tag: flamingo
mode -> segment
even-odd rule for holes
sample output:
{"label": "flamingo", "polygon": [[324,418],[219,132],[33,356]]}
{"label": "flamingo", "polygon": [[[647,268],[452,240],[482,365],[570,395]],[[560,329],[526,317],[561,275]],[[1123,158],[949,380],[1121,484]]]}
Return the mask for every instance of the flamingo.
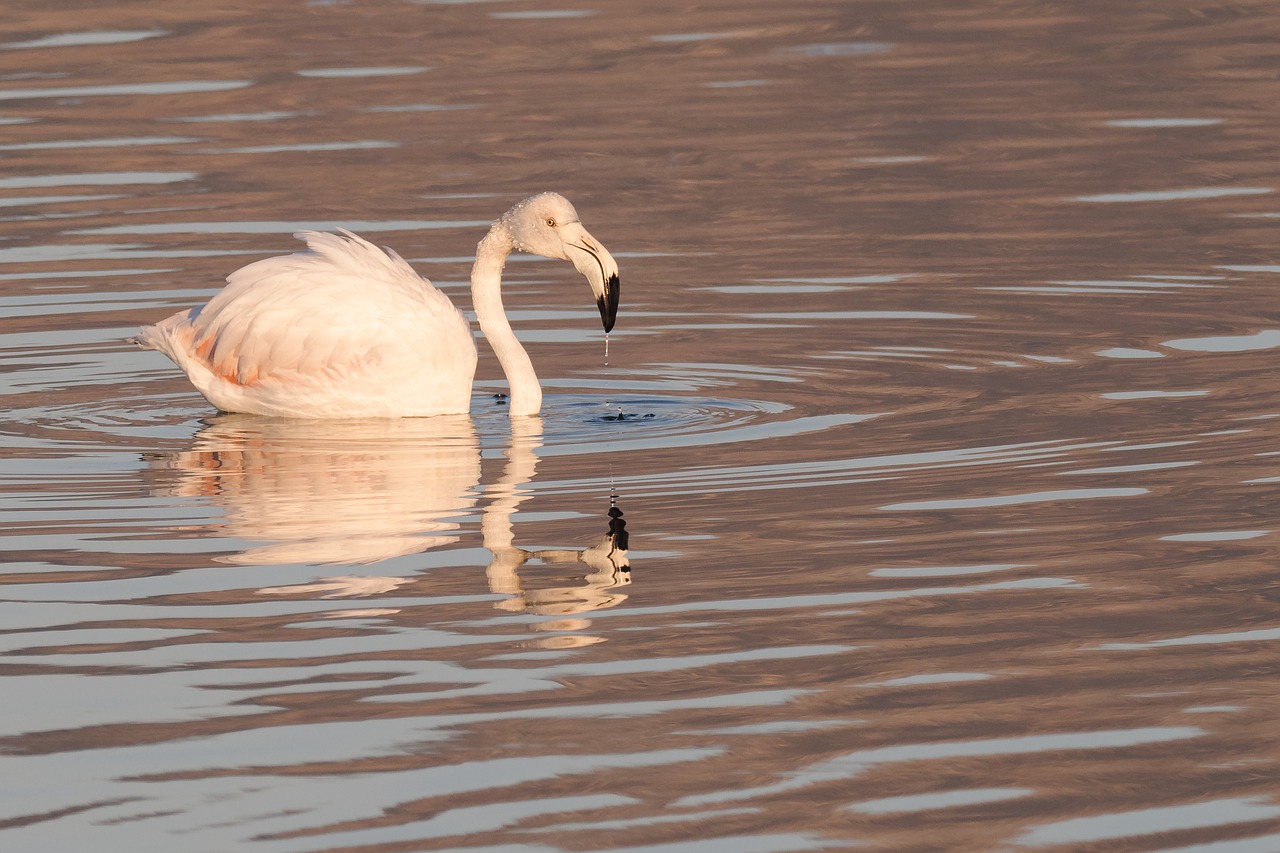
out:
{"label": "flamingo", "polygon": [[[181,368],[199,392],[220,411],[297,418],[417,417],[468,413],[478,353],[468,321],[449,299],[391,249],[381,249],[343,228],[338,234],[305,231],[294,235],[306,242],[308,251],[256,261],[229,275],[227,285],[204,306],[184,310],[142,330],[130,340],[141,348],[160,351]],[[502,270],[511,251],[521,251],[571,261],[592,288],[606,334],[614,327],[620,292],[617,264],[607,250],[584,228],[571,202],[556,193],[542,193],[521,201],[495,221],[478,246],[470,281],[476,317],[509,382],[509,414],[513,417],[537,415],[543,395],[530,358],[514,334],[503,307],[500,290]]]}

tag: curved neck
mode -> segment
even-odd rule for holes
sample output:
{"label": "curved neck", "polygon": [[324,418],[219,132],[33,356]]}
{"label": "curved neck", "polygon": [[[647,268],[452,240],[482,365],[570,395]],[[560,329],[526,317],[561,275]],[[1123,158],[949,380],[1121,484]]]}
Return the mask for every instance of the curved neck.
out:
{"label": "curved neck", "polygon": [[472,302],[482,331],[493,350],[507,378],[510,391],[509,402],[509,414],[514,417],[538,414],[542,397],[540,385],[529,356],[514,334],[503,307],[500,289],[502,271],[507,257],[513,248],[510,236],[500,221],[495,224],[478,246],[471,278]]}

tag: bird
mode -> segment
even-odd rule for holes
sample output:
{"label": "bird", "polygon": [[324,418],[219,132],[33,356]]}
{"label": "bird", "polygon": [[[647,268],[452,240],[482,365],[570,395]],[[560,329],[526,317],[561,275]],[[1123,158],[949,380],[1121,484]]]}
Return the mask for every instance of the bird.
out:
{"label": "bird", "polygon": [[[180,368],[208,402],[223,412],[310,419],[413,417],[468,414],[478,353],[469,322],[447,297],[392,250],[380,248],[344,228],[335,233],[303,231],[293,235],[306,243],[306,251],[258,260],[228,275],[227,285],[206,303],[142,328],[130,341],[141,348],[162,352]],[[543,393],[529,356],[513,332],[501,301],[501,276],[507,257],[516,250],[571,262],[590,284],[606,334],[613,329],[620,300],[619,268],[611,255],[584,227],[573,205],[559,193],[545,192],[522,200],[496,220],[478,245],[471,275],[471,293],[475,315],[509,382],[508,413],[512,418],[539,414]]]}

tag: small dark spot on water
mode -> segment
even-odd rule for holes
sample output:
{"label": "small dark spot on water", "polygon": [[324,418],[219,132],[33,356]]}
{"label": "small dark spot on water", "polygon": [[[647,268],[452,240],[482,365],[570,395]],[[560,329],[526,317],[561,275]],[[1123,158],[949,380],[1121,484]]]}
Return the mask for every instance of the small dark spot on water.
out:
{"label": "small dark spot on water", "polygon": [[492,396],[495,401],[495,404],[500,406],[502,405],[506,405],[508,400],[508,395],[503,393],[496,393],[492,395]]}

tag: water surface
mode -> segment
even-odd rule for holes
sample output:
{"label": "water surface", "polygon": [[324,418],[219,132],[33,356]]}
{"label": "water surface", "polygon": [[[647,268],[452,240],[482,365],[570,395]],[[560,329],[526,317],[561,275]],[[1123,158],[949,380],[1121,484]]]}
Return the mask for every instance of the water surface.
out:
{"label": "water surface", "polygon": [[[0,37],[0,336],[2,565],[0,600],[0,847],[19,851],[254,850],[944,850],[1269,851],[1280,845],[1276,726],[1277,560],[1277,189],[1274,49],[1280,16],[1264,7],[903,3],[522,4],[365,2],[14,8]],[[295,248],[293,230],[342,226],[377,235],[469,310],[465,281],[483,225],[526,194],[562,191],[621,262],[625,299],[607,356],[589,293],[567,265],[512,258],[503,297],[547,390],[542,418],[511,425],[500,402],[502,374],[483,344],[472,417],[393,422],[294,423],[215,413],[164,358],[124,343],[137,326],[207,299],[237,265]]]}

